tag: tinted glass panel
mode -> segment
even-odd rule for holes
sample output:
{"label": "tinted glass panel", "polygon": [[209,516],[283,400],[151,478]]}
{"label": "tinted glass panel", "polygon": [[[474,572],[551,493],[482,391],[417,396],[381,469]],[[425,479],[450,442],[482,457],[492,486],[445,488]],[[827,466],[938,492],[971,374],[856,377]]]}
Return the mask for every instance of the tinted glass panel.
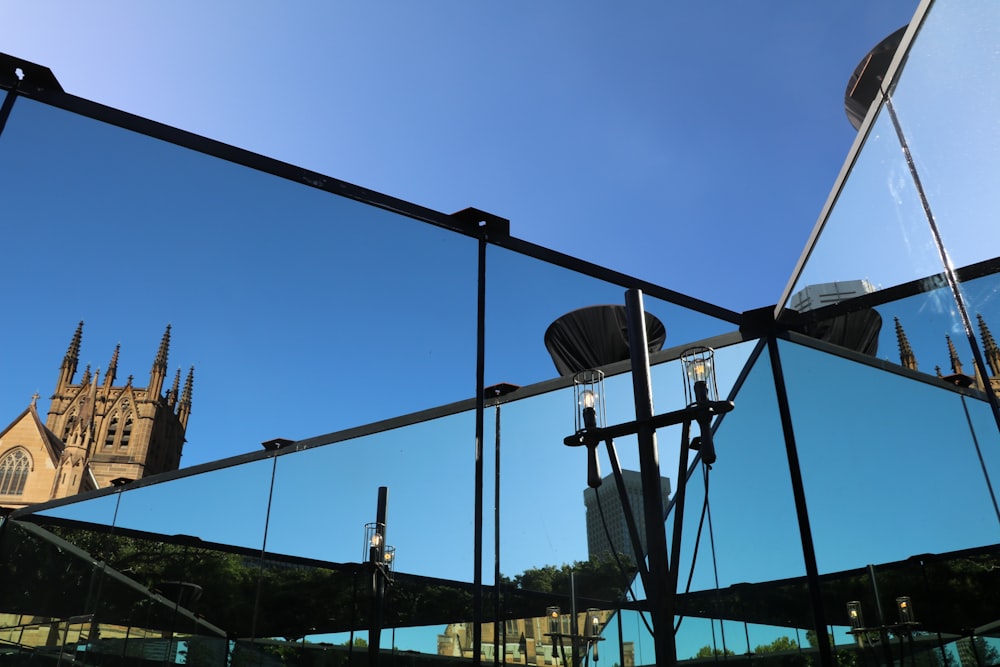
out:
{"label": "tinted glass panel", "polygon": [[115,493],[92,498],[83,499],[36,512],[41,516],[67,519],[107,525],[113,525],[120,500],[119,494]]}
{"label": "tinted glass panel", "polygon": [[395,567],[402,572],[466,581],[473,581],[474,469],[475,421],[469,412],[278,457],[267,542],[267,551],[343,563],[367,560],[365,525],[376,521],[379,487],[388,487],[386,543],[396,548]]}
{"label": "tinted glass panel", "polygon": [[[678,654],[693,658],[707,646],[734,651],[738,656],[758,645],[770,644],[791,631],[772,628],[777,623],[790,628],[811,628],[813,624],[808,605],[808,590],[803,586],[786,592],[785,600],[793,606],[778,613],[764,614],[759,611],[776,606],[749,584],[804,576],[805,571],[784,439],[779,418],[771,366],[766,349],[756,361],[735,398],[735,409],[724,418],[714,437],[718,460],[709,470],[698,467],[687,484],[681,558],[678,577],[680,591],[689,591],[679,604],[679,612],[694,618],[683,620],[678,637]],[[749,641],[742,619],[758,621]]]}
{"label": "tinted glass panel", "polygon": [[218,543],[259,550],[263,544],[273,464],[272,460],[259,460],[252,462],[179,478],[169,481],[123,491],[115,527],[159,533],[163,535],[185,535],[209,543]]}
{"label": "tinted glass panel", "polygon": [[873,290],[883,289],[937,275],[943,267],[901,148],[887,114],[883,111],[877,118],[796,281],[788,307],[800,311],[813,309]]}
{"label": "tinted glass panel", "polygon": [[[487,387],[504,381],[522,386],[558,376],[545,344],[545,332],[559,317],[578,309],[598,305],[624,306],[626,287],[609,283],[501,248],[490,247],[487,258],[488,275],[487,336]],[[686,308],[647,296],[645,302],[646,312],[659,319],[666,331],[665,347],[672,347],[734,330],[734,325]]]}
{"label": "tinted glass panel", "polygon": [[897,114],[953,266],[961,267],[994,258],[1000,245],[1000,228],[995,223],[995,212],[1000,206],[1000,199],[995,184],[1000,176],[1000,133],[998,129],[996,111],[1000,106],[1000,54],[997,50],[995,26],[1000,25],[1000,7],[990,2],[969,3],[958,0],[938,0],[929,12],[909,52],[904,73],[892,94]]}
{"label": "tinted glass panel", "polygon": [[[16,248],[0,270],[0,280],[10,287],[31,276],[32,289],[3,289],[0,306],[10,312],[32,312],[31,324],[10,330],[1,360],[11,375],[4,389],[20,396],[42,373],[58,364],[77,320],[87,321],[83,360],[102,366],[120,340],[123,344],[119,377],[136,374],[135,385],[142,385],[166,323],[174,325],[169,376],[177,366],[197,366],[185,465],[255,450],[262,441],[277,437],[299,439],[469,397],[474,380],[475,337],[476,242],[396,214],[20,98],[0,139],[0,193],[10,202],[5,213],[7,248]],[[435,377],[418,391],[386,391],[399,380],[400,368],[410,377]],[[35,251],[44,238],[45,270],[39,270]],[[104,349],[89,348],[87,340],[103,345]],[[37,350],[37,357],[12,351]]]}
{"label": "tinted glass panel", "polygon": [[865,561],[875,563],[904,559],[915,554],[942,552],[995,542],[998,522],[959,396],[946,388],[911,380],[793,344],[780,345],[820,572],[864,566],[858,562],[861,544]]}

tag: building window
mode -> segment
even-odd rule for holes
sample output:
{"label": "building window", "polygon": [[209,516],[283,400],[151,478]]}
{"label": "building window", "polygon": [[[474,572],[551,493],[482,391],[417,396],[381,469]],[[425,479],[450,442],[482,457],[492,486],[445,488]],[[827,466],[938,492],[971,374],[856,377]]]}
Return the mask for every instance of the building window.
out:
{"label": "building window", "polygon": [[0,495],[22,495],[30,468],[30,462],[26,453],[20,449],[16,449],[5,456],[0,462]]}
{"label": "building window", "polygon": [[117,433],[119,421],[117,416],[113,416],[111,420],[108,429],[104,443],[104,447],[111,447],[113,444]]}
{"label": "building window", "polygon": [[132,429],[133,421],[131,417],[128,417],[125,422],[120,443],[120,448],[126,448],[128,445]]}

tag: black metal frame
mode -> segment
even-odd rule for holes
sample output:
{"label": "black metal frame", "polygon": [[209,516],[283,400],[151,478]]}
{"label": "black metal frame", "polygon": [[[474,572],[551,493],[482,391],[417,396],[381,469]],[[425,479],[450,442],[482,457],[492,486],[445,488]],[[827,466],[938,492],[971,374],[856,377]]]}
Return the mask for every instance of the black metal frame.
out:
{"label": "black metal frame", "polygon": [[[732,324],[742,331],[718,338],[728,344],[761,337],[768,346],[785,443],[809,586],[811,592],[822,664],[833,665],[826,634],[827,625],[819,596],[819,580],[794,437],[794,431],[777,345],[779,339],[795,342],[982,400],[981,392],[950,386],[935,378],[845,350],[795,333],[797,323],[782,309],[851,169],[852,161],[845,166],[821,214],[817,227],[791,278],[781,302],[765,316],[758,312],[742,314],[510,236],[508,220],[473,208],[447,214],[143,118],[65,93],[47,68],[0,53],[0,90],[7,90],[0,108],[0,133],[17,100],[22,96],[48,105],[362,203],[478,240],[477,360],[474,398],[350,429],[300,440],[278,450],[251,453],[158,476],[158,482],[331,444],[471,410],[476,412],[475,442],[476,526],[474,557],[476,633],[480,633],[483,608],[482,559],[484,410],[500,401],[483,396],[485,358],[486,268],[487,248],[492,245],[627,288],[642,290],[645,294]],[[568,386],[571,381],[562,377],[522,389],[502,400],[514,400]],[[678,414],[640,417],[622,427],[621,434],[668,423]],[[908,30],[886,78],[891,81],[920,23],[915,20]],[[894,297],[889,291],[830,308],[831,312],[853,310],[875,300],[885,301]],[[61,499],[11,513],[14,520],[72,502]],[[857,155],[875,116],[870,113],[851,152]],[[1000,403],[991,395],[986,397],[1000,427]],[[961,306],[956,274],[944,275]],[[984,373],[985,365],[975,342],[971,345],[977,368]],[[120,488],[95,491],[91,497],[122,492]],[[631,366],[624,362],[608,370],[627,373]],[[654,356],[658,360],[675,357],[678,349]],[[149,480],[138,480],[126,488],[145,486]],[[620,431],[606,428],[602,436],[612,437]],[[926,1],[917,15],[922,18],[930,4]],[[14,69],[21,69],[22,77],[13,76]],[[758,346],[750,362],[763,351]],[[697,459],[688,470],[688,477],[697,465]],[[893,293],[916,286],[900,286]],[[481,634],[474,637],[476,645],[481,644]],[[969,325],[968,314],[963,311],[965,325]],[[481,663],[478,651],[472,663]]]}

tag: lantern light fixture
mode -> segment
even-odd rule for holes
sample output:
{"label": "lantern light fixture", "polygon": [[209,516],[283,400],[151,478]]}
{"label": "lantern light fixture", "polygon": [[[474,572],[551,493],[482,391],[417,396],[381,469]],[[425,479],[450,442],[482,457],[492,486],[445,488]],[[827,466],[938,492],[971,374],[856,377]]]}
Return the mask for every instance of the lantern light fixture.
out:
{"label": "lantern light fixture", "polygon": [[578,433],[603,427],[606,421],[604,393],[604,373],[599,370],[584,370],[574,375],[574,398],[576,406],[575,413],[575,428]]}

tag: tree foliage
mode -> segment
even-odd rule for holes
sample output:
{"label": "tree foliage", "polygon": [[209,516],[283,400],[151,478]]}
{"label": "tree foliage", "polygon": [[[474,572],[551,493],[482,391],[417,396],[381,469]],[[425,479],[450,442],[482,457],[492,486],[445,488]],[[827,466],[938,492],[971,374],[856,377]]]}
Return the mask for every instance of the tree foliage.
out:
{"label": "tree foliage", "polygon": [[629,559],[620,557],[625,571],[620,570],[617,562],[610,556],[606,556],[559,566],[547,565],[536,568],[530,568],[512,578],[503,577],[503,582],[522,590],[546,593],[566,594],[570,593],[570,574],[573,576],[577,596],[610,601],[617,600],[627,588],[628,584],[635,572],[635,568]]}

